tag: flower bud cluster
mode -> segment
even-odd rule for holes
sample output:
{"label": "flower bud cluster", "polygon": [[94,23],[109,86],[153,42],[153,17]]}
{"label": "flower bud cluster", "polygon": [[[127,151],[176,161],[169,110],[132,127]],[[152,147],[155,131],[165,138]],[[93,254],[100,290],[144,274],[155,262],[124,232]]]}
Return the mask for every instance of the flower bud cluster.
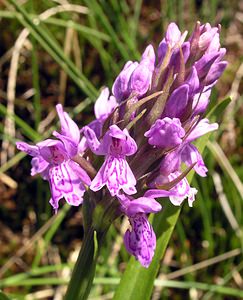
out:
{"label": "flower bud cluster", "polygon": [[[114,82],[111,96],[107,87],[103,89],[94,106],[95,120],[80,130],[75,123],[63,109],[60,104],[56,106],[62,130],[52,133],[58,139],[48,139],[34,146],[21,142],[17,142],[18,149],[32,155],[32,176],[38,173],[50,183],[51,195],[50,202],[54,209],[58,209],[59,199],[64,198],[71,205],[81,205],[85,191],[92,190],[97,196],[97,202],[108,195],[107,203],[118,203],[120,212],[128,217],[131,225],[124,237],[125,246],[128,252],[135,256],[144,267],[149,267],[156,247],[156,236],[146,216],[150,213],[158,213],[162,208],[155,198],[168,197],[172,204],[178,206],[187,198],[189,206],[193,205],[197,190],[190,186],[185,176],[192,167],[199,176],[206,176],[207,170],[201,155],[193,142],[201,136],[218,128],[218,123],[211,124],[203,116],[207,108],[211,91],[227,64],[223,59],[226,50],[220,47],[219,35],[221,27],[212,27],[208,24],[201,25],[198,21],[191,36],[186,40],[187,32],[182,33],[174,22],[169,24],[164,38],[155,53],[152,45],[147,46],[139,62],[128,61]],[[183,163],[189,168],[182,172]]]}

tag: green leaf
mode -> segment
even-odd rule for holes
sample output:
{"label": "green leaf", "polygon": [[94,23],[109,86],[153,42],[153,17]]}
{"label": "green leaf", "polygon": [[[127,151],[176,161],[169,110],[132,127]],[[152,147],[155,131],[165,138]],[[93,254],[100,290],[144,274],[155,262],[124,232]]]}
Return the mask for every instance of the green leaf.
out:
{"label": "green leaf", "polygon": [[23,6],[20,6],[16,1],[12,0],[8,0],[9,4],[10,2],[19,13],[16,15],[20,23],[29,30],[32,35],[40,44],[56,61],[77,85],[80,89],[84,91],[91,99],[95,99],[97,95],[97,90],[93,85],[80,71],[69,58],[65,55],[63,51],[57,42],[39,23],[40,19],[33,21],[28,13],[24,10]]}
{"label": "green leaf", "polygon": [[117,49],[118,49],[125,60],[128,60],[129,58],[129,54],[128,54],[126,49],[123,44],[119,39],[114,29],[110,23],[110,22],[103,10],[102,6],[100,5],[98,1],[90,0],[91,1],[84,0],[85,4],[89,7],[90,11],[94,14],[97,19],[99,19],[102,25],[102,26],[107,32],[110,36],[114,45],[116,45]]}
{"label": "green leaf", "polygon": [[0,300],[10,300],[10,299],[7,295],[0,291]]}
{"label": "green leaf", "polygon": [[211,119],[211,120],[215,119],[219,119],[223,112],[229,104],[231,102],[231,98],[229,97],[227,97],[227,98],[221,101],[211,109],[207,115],[207,117]]}
{"label": "green leaf", "polygon": [[29,125],[22,119],[16,115],[14,114],[10,114],[7,112],[7,108],[2,104],[0,102],[0,115],[6,116],[10,118],[15,121],[16,124],[22,129],[24,134],[31,140],[33,141],[37,141],[41,139],[41,135]]}
{"label": "green leaf", "polygon": [[[208,291],[219,294],[232,296],[235,297],[241,298],[243,295],[243,291],[239,289],[218,285],[199,282],[189,281],[181,282],[183,281],[168,280],[164,280],[156,279],[153,286],[160,287],[178,289],[187,289],[189,290],[193,288],[196,289],[204,291]],[[120,280],[119,278],[113,278],[115,277],[110,278],[104,277],[98,277],[94,279],[94,284],[109,285],[115,285],[119,284]]]}
{"label": "green leaf", "polygon": [[[152,225],[157,238],[157,243],[155,253],[152,261],[148,269],[142,267],[138,261],[136,261],[134,257],[131,258],[123,275],[120,284],[115,293],[113,300],[123,300],[126,294],[126,300],[141,300],[139,299],[147,300],[151,299],[154,283],[155,280],[160,267],[160,263],[164,255],[174,229],[181,211],[182,207],[173,206],[168,200],[163,200],[163,207],[162,212],[150,217],[151,220],[153,216]],[[223,111],[230,101],[230,99],[225,99],[212,110],[211,116],[213,115],[217,116]],[[208,133],[202,137],[197,141],[196,146],[202,154],[209,137],[211,133]],[[193,170],[187,177],[188,181],[191,182],[194,172]]]}
{"label": "green leaf", "polygon": [[43,238],[43,243],[42,247],[39,247],[32,264],[32,271],[33,269],[33,268],[38,266],[45,252],[46,252],[51,241],[56,232],[59,228],[71,207],[71,206],[66,203],[59,212],[56,217],[55,221],[49,229],[45,235],[44,240]]}
{"label": "green leaf", "polygon": [[67,291],[64,299],[69,300],[86,299],[90,289],[94,276],[95,268],[97,257],[94,257],[95,253],[95,244],[94,229],[90,228],[86,235],[85,235],[80,253],[75,265],[70,282],[69,283]]}

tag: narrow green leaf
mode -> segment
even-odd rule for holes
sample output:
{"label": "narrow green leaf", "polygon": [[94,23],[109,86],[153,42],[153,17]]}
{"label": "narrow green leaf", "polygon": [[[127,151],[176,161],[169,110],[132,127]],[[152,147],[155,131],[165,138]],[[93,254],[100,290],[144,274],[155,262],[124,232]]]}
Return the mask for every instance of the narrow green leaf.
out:
{"label": "narrow green leaf", "polygon": [[33,74],[32,79],[34,90],[34,94],[33,98],[34,102],[34,110],[35,118],[34,116],[35,124],[35,128],[37,131],[40,122],[41,120],[41,95],[39,81],[39,70],[38,61],[37,48],[36,41],[33,39],[31,40],[32,44],[32,76]]}
{"label": "narrow green leaf", "polygon": [[231,98],[229,97],[221,101],[211,109],[209,113],[208,112],[207,117],[211,119],[212,121],[212,117],[214,119],[218,119],[222,114],[223,112],[229,104],[231,102]]}
{"label": "narrow green leaf", "polygon": [[47,275],[45,274],[50,273],[56,272],[68,267],[71,268],[71,265],[63,264],[59,264],[61,265],[55,264],[57,265],[50,265],[44,266],[37,268],[33,268],[27,272],[14,275],[0,280],[0,286],[3,287],[13,286],[20,285],[22,284],[23,280],[29,279],[33,276]]}
{"label": "narrow green leaf", "polygon": [[21,17],[17,17],[21,24],[29,30],[32,35],[40,44],[56,61],[80,88],[82,90],[92,99],[95,99],[97,95],[97,91],[90,81],[81,73],[70,59],[65,55],[63,51],[54,38],[50,36],[46,30],[39,24],[40,20],[37,20],[37,22],[34,22],[26,11],[17,2],[12,0],[8,0],[14,7],[20,13]]}
{"label": "narrow green leaf", "polygon": [[10,300],[10,299],[7,295],[0,291],[0,300]]}
{"label": "narrow green leaf", "polygon": [[22,129],[24,134],[33,141],[37,141],[41,139],[41,135],[37,132],[30,126],[24,121],[21,118],[14,114],[8,114],[6,107],[2,104],[0,104],[0,115],[7,116],[15,121],[16,124]]}
{"label": "narrow green leaf", "polygon": [[195,282],[191,281],[185,282],[169,280],[156,280],[156,286],[172,288],[185,289],[190,289],[192,288],[207,291],[211,291],[215,293],[227,295],[241,298],[242,296],[243,298],[243,291],[238,289],[234,289],[234,288],[217,285],[207,284],[208,283]]}
{"label": "narrow green leaf", "polygon": [[38,266],[44,254],[47,249],[49,244],[56,232],[59,228],[67,213],[70,210],[71,206],[66,203],[63,207],[59,212],[55,221],[51,227],[49,229],[45,235],[44,240],[44,245],[38,249],[38,250],[32,264],[32,269]]}
{"label": "narrow green leaf", "polygon": [[27,154],[23,152],[19,152],[15,155],[0,167],[0,173],[4,173],[5,172],[16,164],[26,156]]}
{"label": "narrow green leaf", "polygon": [[[156,249],[153,259],[148,269],[142,267],[138,261],[136,261],[134,257],[131,258],[123,275],[120,284],[117,289],[114,296],[113,300],[123,300],[126,294],[126,300],[141,300],[139,299],[147,300],[151,299],[154,283],[156,277],[160,267],[160,263],[164,255],[166,249],[169,242],[174,229],[181,211],[182,207],[177,207],[172,205],[169,200],[164,199],[162,205],[163,207],[162,212],[150,217],[150,219],[153,217],[152,225],[157,238],[157,242]],[[209,137],[210,133],[197,140],[199,141],[196,144],[198,149],[202,154],[205,147]],[[187,178],[190,183],[194,172],[191,172]]]}
{"label": "narrow green leaf", "polygon": [[89,7],[91,12],[96,15],[96,16],[100,21],[102,25],[109,35],[110,35],[113,42],[116,46],[125,60],[129,60],[129,55],[124,45],[119,39],[115,31],[109,21],[109,20],[104,12],[102,7],[99,3],[98,1],[90,0],[89,1],[85,0],[86,5]]}
{"label": "narrow green leaf", "polygon": [[141,11],[142,5],[143,0],[138,0],[135,2],[134,13],[133,19],[132,21],[131,32],[130,34],[134,44],[136,45],[136,38],[138,31],[139,19]]}
{"label": "narrow green leaf", "polygon": [[46,20],[45,19],[44,23],[56,25],[58,26],[72,28],[76,30],[81,33],[84,37],[95,38],[109,42],[110,42],[110,37],[106,34],[104,33],[88,27],[77,23],[71,20],[67,21],[56,18],[50,18]]}
{"label": "narrow green leaf", "polygon": [[95,241],[94,234],[94,229],[90,228],[84,238],[82,247],[75,265],[70,282],[69,283],[67,291],[64,300],[71,300],[86,299],[90,290],[90,289],[94,275],[96,262],[97,257],[94,257],[95,248],[94,241]]}
{"label": "narrow green leaf", "polygon": [[[155,280],[154,286],[167,288],[182,289],[186,289],[188,290],[192,288],[204,291],[207,291],[223,295],[226,295],[236,297],[239,299],[243,297],[243,291],[239,289],[224,286],[205,283],[200,282],[188,281],[184,282],[172,280]],[[3,285],[7,287],[10,286],[31,286],[54,285],[66,285],[69,279],[50,277],[45,278],[29,278],[12,284],[8,282]],[[94,279],[94,284],[101,285],[118,285],[121,279],[117,278],[98,277]],[[0,300],[11,300],[7,295],[0,292]],[[144,299],[143,297],[139,299]]]}
{"label": "narrow green leaf", "polygon": [[[81,33],[84,37],[94,38],[94,37],[105,41],[110,42],[111,39],[110,39],[109,35],[106,34],[97,30],[91,28],[77,23],[72,20],[65,20],[53,17],[48,18],[42,21],[42,22],[46,24],[50,24],[66,28],[72,28],[76,30]],[[13,19],[14,18],[20,17],[22,16],[18,13],[9,11],[0,11],[0,17],[5,18],[9,18]],[[30,15],[32,19],[37,18],[38,18],[38,15],[34,14],[30,14]]]}
{"label": "narrow green leaf", "polygon": [[[68,280],[64,278],[44,277],[46,278],[32,278],[24,279],[15,283],[14,286],[34,286],[51,285],[60,285],[67,284],[68,282]],[[4,283],[6,284],[2,284],[2,286],[13,286],[10,284]],[[78,299],[76,298],[69,298],[72,299]]]}
{"label": "narrow green leaf", "polygon": [[[199,282],[189,281],[181,282],[183,281],[167,280],[162,280],[158,279],[154,281],[154,286],[159,287],[169,288],[184,289],[190,289],[192,288],[201,290],[205,291],[209,291],[215,293],[237,297],[242,297],[243,293],[243,291],[239,289],[224,286],[205,283]],[[94,284],[109,285],[115,285],[119,284],[120,280],[121,279],[117,278],[98,277],[94,279]],[[145,298],[140,298],[143,299]]]}

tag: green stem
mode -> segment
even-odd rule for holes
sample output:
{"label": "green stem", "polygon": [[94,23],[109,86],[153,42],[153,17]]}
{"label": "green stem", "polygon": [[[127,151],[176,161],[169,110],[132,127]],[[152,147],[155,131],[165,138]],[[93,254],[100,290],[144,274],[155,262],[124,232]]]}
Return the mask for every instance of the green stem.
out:
{"label": "green stem", "polygon": [[95,274],[96,265],[99,252],[105,236],[108,229],[104,231],[96,236],[96,232],[94,228],[90,227],[85,236],[82,245],[80,252],[73,271],[64,300],[83,300],[87,299],[91,289]]}
{"label": "green stem", "polygon": [[84,232],[85,232],[83,241],[81,249],[72,274],[64,300],[86,300],[90,292],[92,284],[94,279],[97,260],[105,237],[108,230],[112,222],[115,210],[113,211],[113,204],[109,205],[108,199],[106,197],[106,202],[100,201],[98,205],[97,204],[95,195],[91,190],[85,194],[82,210],[83,208]]}
{"label": "green stem", "polygon": [[94,237],[95,239],[94,229],[91,227],[84,238],[80,252],[72,274],[71,280],[70,280],[66,294],[64,299],[69,300],[86,299],[89,293],[94,276],[97,257],[95,254],[95,248]]}

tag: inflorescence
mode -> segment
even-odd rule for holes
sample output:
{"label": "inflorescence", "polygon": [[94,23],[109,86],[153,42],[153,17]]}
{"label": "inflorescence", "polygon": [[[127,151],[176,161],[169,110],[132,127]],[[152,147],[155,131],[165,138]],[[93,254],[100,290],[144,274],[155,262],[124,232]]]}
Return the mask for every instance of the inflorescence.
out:
{"label": "inflorescence", "polygon": [[[120,215],[124,213],[129,219],[131,228],[126,231],[124,238],[125,247],[144,267],[148,267],[151,262],[156,245],[156,237],[152,227],[147,218],[148,214],[159,212],[162,208],[155,198],[168,197],[172,204],[179,207],[186,198],[190,207],[193,204],[197,190],[190,186],[185,176],[192,167],[199,176],[206,176],[207,170],[201,155],[193,142],[201,136],[218,128],[218,123],[209,124],[209,120],[203,117],[209,103],[211,91],[227,65],[223,60],[226,50],[220,47],[220,26],[212,27],[207,23],[202,26],[198,21],[190,37],[186,40],[187,32],[182,33],[174,22],[169,24],[164,38],[160,43],[156,54],[152,45],[148,45],[139,62],[128,61],[114,82],[111,96],[108,88],[103,89],[94,106],[95,120],[80,130],[77,125],[63,109],[61,103],[56,106],[61,126],[60,132],[52,132],[56,139],[48,139],[33,145],[22,142],[16,143],[18,149],[32,156],[32,164],[31,175],[39,174],[49,182],[51,193],[50,203],[57,212],[60,198],[64,198],[68,204],[76,206],[82,204],[84,195],[92,192],[98,204],[101,198],[107,197],[107,203],[116,203]],[[183,164],[187,166],[186,170],[182,168]]]}

